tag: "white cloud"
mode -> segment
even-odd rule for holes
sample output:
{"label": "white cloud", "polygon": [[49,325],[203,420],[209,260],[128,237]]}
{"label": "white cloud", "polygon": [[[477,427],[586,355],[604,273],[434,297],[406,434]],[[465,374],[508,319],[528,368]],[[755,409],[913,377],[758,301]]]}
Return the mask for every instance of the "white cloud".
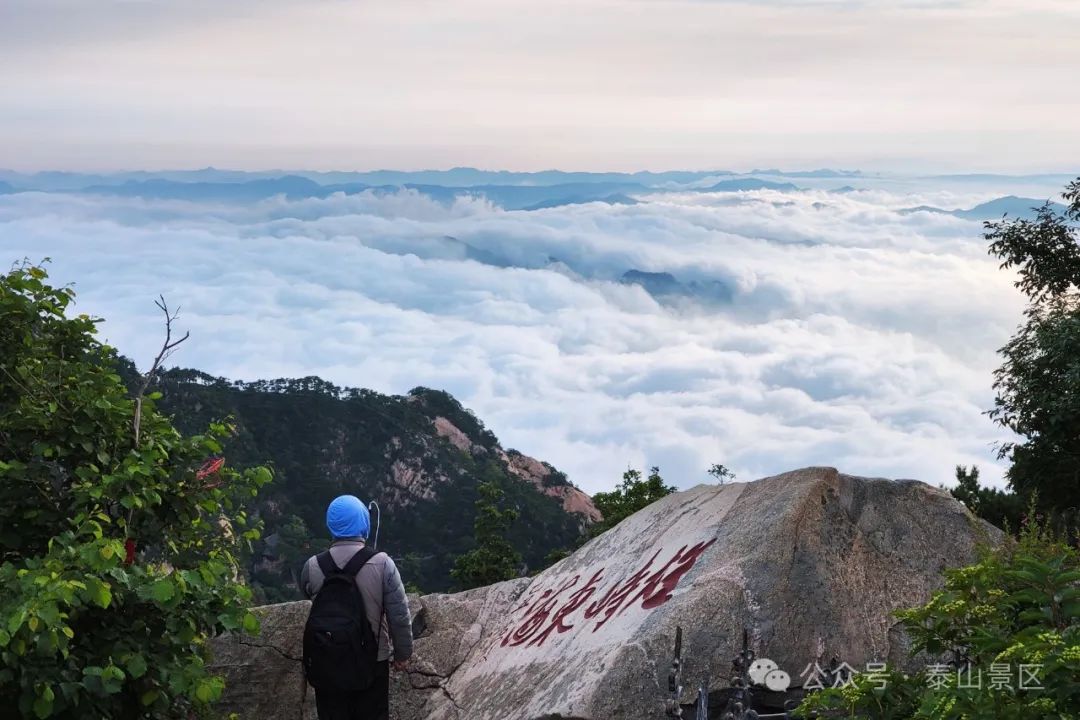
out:
{"label": "white cloud", "polygon": [[[55,281],[77,283],[79,309],[106,317],[103,335],[142,363],[152,356],[160,328],[152,300],[159,292],[182,307],[181,326],[193,333],[176,362],[237,379],[317,374],[337,383],[401,394],[417,384],[446,388],[477,412],[507,445],[550,461],[590,492],[610,487],[628,465],[658,464],[681,487],[704,481],[707,466],[720,461],[747,479],[811,464],[832,464],[847,472],[947,482],[955,463],[978,463],[991,480],[1001,476],[990,446],[1003,435],[985,418],[995,353],[1019,319],[1021,299],[984,249],[978,224],[936,214],[901,215],[895,210],[929,201],[971,205],[986,198],[920,187],[908,193],[893,191],[656,195],[633,207],[595,203],[531,212],[505,212],[482,200],[462,199],[448,207],[413,192],[229,205],[34,193],[0,196],[0,251],[9,258],[52,256]],[[681,282],[721,282],[735,294],[730,302],[657,301],[641,288],[617,282],[630,269],[673,273]],[[497,259],[508,268],[465,259],[466,246]]]}

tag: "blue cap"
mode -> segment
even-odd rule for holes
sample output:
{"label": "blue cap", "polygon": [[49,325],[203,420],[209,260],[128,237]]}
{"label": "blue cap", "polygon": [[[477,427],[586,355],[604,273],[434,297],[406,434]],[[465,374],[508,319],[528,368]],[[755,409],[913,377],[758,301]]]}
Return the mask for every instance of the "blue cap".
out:
{"label": "blue cap", "polygon": [[326,524],[333,538],[351,538],[358,537],[367,539],[370,528],[370,518],[368,510],[362,501],[352,495],[343,495],[334,499],[328,507],[326,515]]}

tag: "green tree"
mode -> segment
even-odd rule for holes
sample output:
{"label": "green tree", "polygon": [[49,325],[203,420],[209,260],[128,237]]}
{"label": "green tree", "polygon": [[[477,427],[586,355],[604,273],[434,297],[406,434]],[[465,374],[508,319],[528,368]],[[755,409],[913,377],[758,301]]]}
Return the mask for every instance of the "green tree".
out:
{"label": "green tree", "polygon": [[319,543],[313,538],[303,519],[290,513],[280,520],[274,533],[267,536],[256,552],[248,582],[259,604],[266,603],[286,602],[297,598],[300,570]]}
{"label": "green tree", "polygon": [[573,551],[568,548],[555,548],[548,553],[544,559],[543,565],[537,572],[541,572],[571,555]]}
{"label": "green tree", "polygon": [[1060,213],[1049,203],[1038,209],[1035,219],[1007,219],[986,223],[986,239],[990,241],[990,253],[1001,259],[1003,268],[1015,268],[1018,274],[1016,285],[1029,299],[1025,321],[1013,338],[1000,350],[1004,362],[994,375],[995,405],[988,415],[1021,439],[1001,444],[999,456],[1012,462],[1007,474],[1011,486],[1025,501],[1036,494],[1041,506],[1075,521],[1080,495],[1080,234],[1075,223],[1080,222],[1080,178],[1068,185],[1063,195],[1069,205]]}
{"label": "green tree", "polygon": [[995,488],[983,487],[979,482],[979,469],[975,466],[968,467],[957,465],[955,470],[957,483],[950,491],[953,496],[965,504],[973,513],[1000,528],[1007,528],[1015,532],[1021,525],[1025,507],[1021,498],[1016,493],[1002,491]]}
{"label": "green tree", "polygon": [[499,509],[504,493],[497,483],[486,480],[477,486],[479,497],[476,502],[476,518],[474,524],[476,547],[457,558],[451,575],[465,590],[519,577],[521,556],[507,539],[507,532],[519,515],[513,508]]}
{"label": "green tree", "polygon": [[[799,708],[800,717],[838,718],[966,720],[972,718],[1027,720],[1031,718],[1075,719],[1080,708],[1080,553],[1062,536],[1054,534],[1046,523],[1028,520],[1017,539],[1010,538],[997,549],[985,549],[977,565],[946,571],[945,587],[923,606],[897,614],[912,639],[911,658],[925,667],[927,662],[941,662],[941,673],[920,672],[910,676],[894,670],[887,675],[884,689],[873,678],[858,675],[853,686],[814,693]],[[989,674],[994,666],[1008,667],[1013,679],[1007,686],[990,687]],[[1037,675],[1021,689],[1018,674],[1023,664]],[[964,670],[965,686],[958,682],[957,668]]]}
{"label": "green tree", "polygon": [[258,631],[258,619],[248,611],[250,592],[238,579],[237,552],[259,534],[242,507],[271,476],[265,467],[238,472],[219,462],[229,427],[215,423],[203,434],[183,438],[155,408],[156,394],[133,400],[115,370],[116,353],[94,337],[98,321],[85,315],[66,316],[75,293],[49,285],[43,268],[24,264],[0,277],[0,588],[0,707],[22,717],[86,718],[185,717],[207,707],[221,692],[224,682],[206,669],[206,638],[222,630]]}
{"label": "green tree", "polygon": [[716,479],[721,486],[727,482],[733,482],[736,478],[736,474],[723,465],[714,463],[707,471],[708,474]]}
{"label": "green tree", "polygon": [[650,470],[648,477],[643,479],[640,471],[631,468],[624,472],[622,482],[613,491],[606,493],[598,493],[593,496],[594,504],[603,516],[602,521],[593,525],[590,530],[593,537],[611,528],[637,511],[670,494],[676,492],[676,488],[665,484],[658,467],[654,466]]}

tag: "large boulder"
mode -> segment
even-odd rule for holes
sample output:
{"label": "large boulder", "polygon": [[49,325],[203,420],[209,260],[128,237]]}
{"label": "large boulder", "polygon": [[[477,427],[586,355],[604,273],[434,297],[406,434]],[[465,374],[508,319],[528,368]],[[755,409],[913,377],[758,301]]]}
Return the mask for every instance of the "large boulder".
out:
{"label": "large boulder", "polygon": [[315,720],[316,716],[312,694],[305,689],[301,668],[302,632],[310,604],[307,600],[255,608],[261,623],[261,632],[256,638],[232,633],[211,640],[213,659],[212,670],[226,677],[227,688],[220,707],[224,716],[233,711],[245,719],[288,720]]}
{"label": "large boulder", "polygon": [[[859,670],[869,662],[904,663],[908,646],[893,617],[893,611],[924,602],[941,582],[941,570],[972,561],[979,541],[994,542],[1000,533],[974,517],[946,492],[919,482],[856,478],[829,468],[809,468],[754,482],[697,487],[665,498],[636,514],[539,575],[453,595],[428,595],[414,601],[416,654],[409,673],[393,677],[392,714],[395,720],[596,719],[662,717],[675,626],[684,628],[685,678],[712,677],[712,687],[725,686],[746,628],[754,651],[775,661],[798,685],[813,674],[805,671],[836,658]],[[228,706],[247,717],[298,717],[294,660],[302,619],[291,604],[263,610],[272,635],[288,634],[289,641],[261,639],[276,650],[255,650],[272,665],[262,676],[234,660],[220,660],[228,678]],[[293,707],[292,714],[249,713],[236,698],[258,703],[251,695],[277,691],[279,707]],[[217,645],[241,650],[235,640],[221,639]]]}

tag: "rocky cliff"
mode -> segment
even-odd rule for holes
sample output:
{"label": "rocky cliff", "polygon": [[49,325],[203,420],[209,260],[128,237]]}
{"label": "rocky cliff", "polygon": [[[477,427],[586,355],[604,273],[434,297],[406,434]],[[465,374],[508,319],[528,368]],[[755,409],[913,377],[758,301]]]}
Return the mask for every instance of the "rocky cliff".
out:
{"label": "rocky cliff", "polygon": [[[685,629],[686,678],[712,678],[713,690],[725,686],[745,628],[757,656],[771,658],[797,687],[834,657],[858,670],[871,662],[903,664],[908,644],[893,621],[892,611],[924,602],[941,581],[941,570],[972,561],[979,541],[995,542],[999,532],[977,519],[947,493],[919,482],[857,478],[826,468],[810,468],[749,483],[699,487],[667,497],[631,517],[539,575],[453,595],[438,594],[412,598],[417,651],[408,673],[394,675],[394,720],[539,720],[544,717],[601,720],[663,717],[667,674],[676,625]],[[262,608],[266,628],[259,639],[218,638],[214,644],[217,667],[227,675],[226,708],[251,718],[284,718],[313,717],[310,695],[301,703],[298,655],[306,602]]]}

